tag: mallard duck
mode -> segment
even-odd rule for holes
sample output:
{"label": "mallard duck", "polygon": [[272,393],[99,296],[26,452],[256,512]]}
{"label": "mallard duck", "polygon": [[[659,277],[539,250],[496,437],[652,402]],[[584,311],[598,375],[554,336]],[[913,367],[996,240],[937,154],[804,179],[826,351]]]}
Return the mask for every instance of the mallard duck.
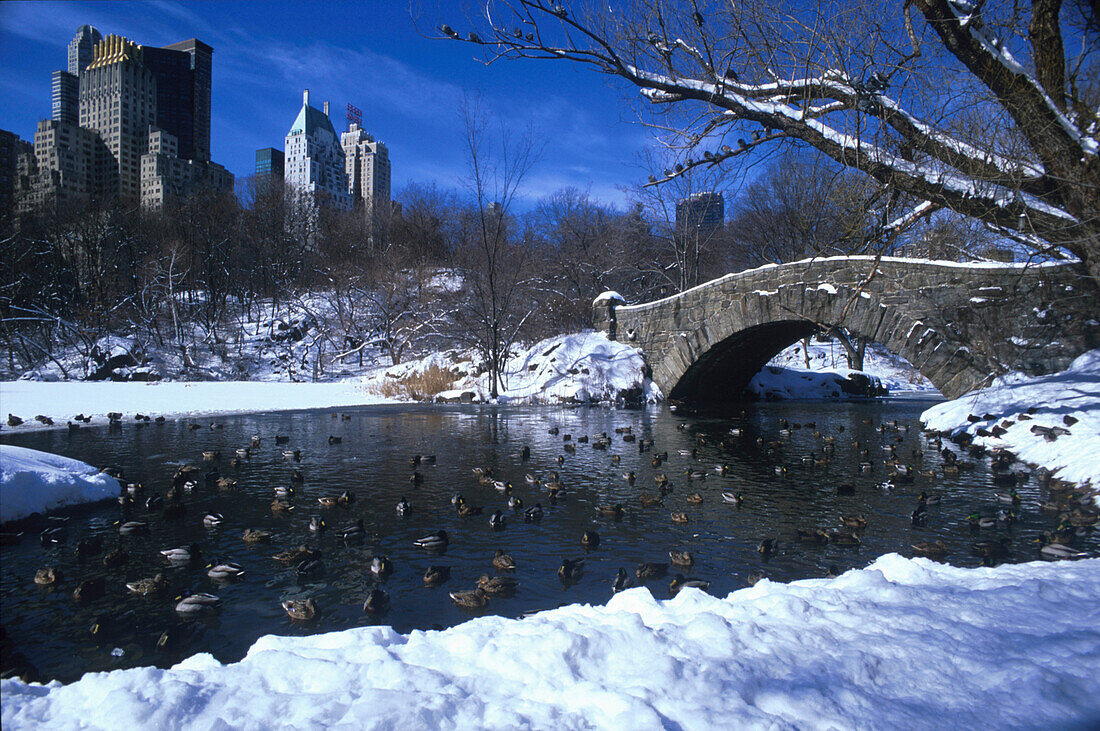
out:
{"label": "mallard duck", "polygon": [[415,487],[421,485],[424,480],[424,475],[417,471],[415,471],[411,474],[409,482]]}
{"label": "mallard duck", "polygon": [[430,587],[438,586],[448,580],[450,576],[450,566],[429,566],[423,577],[423,582],[425,586]]}
{"label": "mallard duck", "polygon": [[128,521],[124,522],[120,522],[118,530],[120,535],[147,535],[150,530],[149,523],[141,521]]}
{"label": "mallard duck", "polygon": [[370,572],[380,578],[385,578],[393,573],[393,563],[387,556],[381,555],[377,555],[372,558]]}
{"label": "mallard duck", "polygon": [[492,486],[498,491],[506,493],[510,493],[513,488],[509,481],[495,480],[492,482]]}
{"label": "mallard duck", "polygon": [[572,581],[580,578],[583,573],[584,565],[584,559],[576,559],[574,560],[563,558],[562,563],[558,570],[559,577],[568,581]]}
{"label": "mallard duck", "polygon": [[668,563],[646,562],[642,562],[637,565],[636,570],[636,575],[639,580],[643,581],[660,578],[667,574],[668,567]]}
{"label": "mallard duck", "polygon": [[513,558],[502,550],[498,548],[495,552],[492,562],[496,569],[504,571],[512,571],[516,569],[516,564]]}
{"label": "mallard duck", "polygon": [[688,468],[685,472],[686,476],[690,479],[699,480],[705,480],[708,476],[705,471],[692,469]]}
{"label": "mallard duck", "polygon": [[1015,506],[1019,506],[1021,504],[1022,500],[1020,496],[1016,490],[1013,490],[1009,493],[995,493],[995,497],[999,502]]}
{"label": "mallard duck", "polygon": [[242,535],[242,539],[248,544],[253,545],[261,543],[270,543],[271,539],[271,534],[266,531],[250,528],[246,528]]}
{"label": "mallard duck", "polygon": [[196,561],[201,557],[201,548],[198,543],[193,543],[188,546],[179,547],[160,550],[160,554],[164,557],[167,562],[174,565],[180,565]]}
{"label": "mallard duck", "polygon": [[290,479],[292,483],[299,484],[304,484],[304,473],[299,469],[294,469],[291,474]]}
{"label": "mallard duck", "polygon": [[278,514],[292,511],[294,507],[289,501],[276,497],[270,505],[271,512]]}
{"label": "mallard duck", "polygon": [[697,579],[688,579],[681,574],[677,573],[670,582],[669,589],[670,597],[675,597],[682,589],[689,588],[695,588],[705,592],[709,588],[710,582],[705,580]]}
{"label": "mallard duck", "polygon": [[396,511],[399,516],[408,516],[411,512],[411,505],[403,495],[401,497],[396,505]]}
{"label": "mallard duck", "polygon": [[535,505],[527,509],[524,514],[524,521],[530,523],[537,523],[542,519],[544,512],[540,502],[535,504]]}
{"label": "mallard duck", "polygon": [[925,505],[932,506],[940,504],[942,500],[942,496],[934,493],[932,494],[922,491],[918,498],[918,502]]}
{"label": "mallard duck", "polygon": [[355,493],[348,490],[344,490],[337,499],[337,503],[339,506],[346,507],[354,504],[357,500]]}
{"label": "mallard duck", "polygon": [[220,513],[207,513],[203,519],[203,526],[209,528],[220,526],[224,521],[224,516]]}
{"label": "mallard duck", "polygon": [[625,569],[620,567],[617,571],[616,577],[613,583],[613,593],[618,593],[627,589],[632,588],[636,585],[634,579],[629,577]]}
{"label": "mallard duck", "polygon": [[447,533],[442,529],[434,533],[416,540],[414,543],[417,547],[427,550],[439,551],[445,549],[449,544],[449,539]]}
{"label": "mallard duck", "polygon": [[221,455],[220,451],[212,450],[202,451],[202,456],[203,460],[208,461],[215,461],[220,459]]}
{"label": "mallard duck", "polygon": [[489,519],[489,525],[494,530],[502,530],[506,525],[506,518],[501,510],[496,510]]}
{"label": "mallard duck", "polygon": [[293,485],[281,486],[275,486],[274,490],[276,498],[288,499],[294,497],[296,491]]}
{"label": "mallard duck", "polygon": [[915,555],[935,559],[941,559],[947,555],[948,551],[947,545],[941,540],[915,543],[911,546]]}
{"label": "mallard duck", "polygon": [[282,456],[286,459],[296,461],[301,461],[302,457],[302,453],[300,449],[294,449],[292,450],[282,450]]}
{"label": "mallard duck", "polygon": [[310,532],[322,532],[328,525],[320,515],[311,515],[310,519],[309,528]]}
{"label": "mallard duck", "polygon": [[79,540],[75,552],[78,559],[82,559],[91,557],[97,555],[102,552],[102,538],[98,536],[87,536]]}
{"label": "mallard duck", "polygon": [[125,553],[120,546],[105,554],[102,562],[105,567],[110,568],[116,568],[126,563],[129,557],[127,553]]}
{"label": "mallard duck", "polygon": [[1080,551],[1066,544],[1058,542],[1051,541],[1048,536],[1044,534],[1037,540],[1040,544],[1040,553],[1042,557],[1050,559],[1065,560],[1069,560],[1085,558],[1089,555],[1087,552]]}
{"label": "mallard duck", "polygon": [[489,602],[488,595],[480,587],[473,590],[450,592],[449,596],[456,605],[463,608],[474,609],[484,608]]}
{"label": "mallard duck", "polygon": [[368,595],[363,605],[363,612],[370,614],[382,614],[386,612],[390,605],[390,596],[386,591],[376,586]]}
{"label": "mallard duck", "polygon": [[861,538],[853,533],[848,532],[836,531],[830,537],[831,542],[838,546],[851,547],[856,547],[860,546],[862,542]]}
{"label": "mallard duck", "polygon": [[207,576],[216,581],[232,581],[243,577],[245,573],[244,569],[240,564],[229,562],[225,563],[214,561],[207,565]]}
{"label": "mallard duck", "polygon": [[60,582],[63,577],[63,573],[60,569],[53,567],[44,567],[37,570],[34,579],[34,583],[41,586],[51,586]]}
{"label": "mallard duck", "polygon": [[754,586],[762,580],[767,578],[765,574],[762,570],[755,570],[746,575],[746,584],[750,587]]}
{"label": "mallard duck", "polygon": [[992,516],[982,516],[976,513],[968,515],[967,520],[971,527],[986,528],[992,528],[996,526],[996,518]]}
{"label": "mallard duck", "polygon": [[674,565],[686,568],[691,568],[694,564],[694,557],[690,551],[674,549],[669,551],[670,562]]}
{"label": "mallard duck", "polygon": [[757,551],[763,555],[767,556],[770,555],[776,551],[778,547],[778,538],[766,538],[761,541],[758,546]]}
{"label": "mallard duck", "polygon": [[339,506],[339,498],[335,496],[323,496],[318,498],[318,502],[322,507],[329,508],[333,508]]}
{"label": "mallard duck", "polygon": [[623,518],[624,510],[621,504],[617,503],[613,505],[600,505],[596,507],[597,513],[602,516],[612,518],[617,520]]}
{"label": "mallard duck", "polygon": [[262,438],[258,435],[253,435],[250,439],[250,448],[255,449],[259,449],[262,445]]}
{"label": "mallard duck", "polygon": [[846,527],[861,530],[866,528],[867,522],[863,516],[843,516],[841,519],[841,523]]}
{"label": "mallard duck", "polygon": [[221,603],[221,599],[215,595],[207,593],[188,593],[177,598],[177,603],[175,607],[175,611],[180,614],[186,616],[195,616],[211,612]]}
{"label": "mallard duck", "polygon": [[799,541],[803,543],[826,544],[829,540],[829,535],[823,530],[819,528],[813,528],[809,529],[796,529],[796,535]]}
{"label": "mallard duck", "polygon": [[601,539],[599,533],[594,530],[587,530],[582,534],[581,541],[581,545],[589,549],[594,549],[598,547]]}
{"label": "mallard duck", "polygon": [[536,486],[540,484],[540,480],[531,473],[526,473],[524,479],[525,483],[527,484]]}
{"label": "mallard duck", "polygon": [[238,484],[238,480],[227,477],[218,477],[215,481],[216,487],[220,490],[228,490],[236,488]]}
{"label": "mallard duck", "polygon": [[507,505],[510,509],[517,510],[523,508],[523,503],[521,499],[517,496],[513,495],[509,495],[507,501]]}
{"label": "mallard duck", "polygon": [[482,514],[483,510],[482,506],[478,506],[467,503],[465,501],[458,503],[457,511],[460,516],[465,517],[473,516]]}
{"label": "mallard duck", "polygon": [[703,502],[704,498],[701,493],[696,492],[691,494],[686,497],[686,499],[689,503],[698,504]]}
{"label": "mallard duck", "polygon": [[328,438],[328,444],[333,445],[342,444],[342,437],[338,436],[330,435]]}
{"label": "mallard duck", "polygon": [[971,547],[974,552],[986,558],[999,558],[1007,555],[1011,541],[1010,537],[1005,536],[998,539],[984,539],[971,543]]}
{"label": "mallard duck", "polygon": [[313,620],[318,610],[316,604],[312,598],[308,598],[303,600],[285,600],[280,603],[290,620],[305,621]]}
{"label": "mallard duck", "polygon": [[686,513],[682,512],[670,512],[670,518],[674,523],[681,524],[686,524],[690,522],[690,518]]}
{"label": "mallard duck", "polygon": [[318,557],[306,557],[296,567],[296,574],[300,577],[304,578],[318,576],[325,572],[325,566],[322,560]]}
{"label": "mallard duck", "polygon": [[73,593],[74,600],[80,603],[90,602],[103,597],[105,594],[106,583],[104,577],[96,577],[91,579],[87,579],[80,582]]}
{"label": "mallard duck", "polygon": [[285,564],[297,564],[306,560],[317,559],[321,557],[320,551],[313,550],[304,545],[300,546],[276,553],[271,557],[275,560]]}
{"label": "mallard duck", "polygon": [[133,582],[126,583],[127,589],[132,593],[143,596],[159,593],[167,590],[169,583],[163,573],[157,573],[154,577],[141,579]]}
{"label": "mallard duck", "polygon": [[663,501],[662,497],[643,492],[639,496],[639,502],[644,507],[653,507],[661,505]]}
{"label": "mallard duck", "polygon": [[518,583],[515,579],[507,576],[497,576],[491,577],[486,574],[482,574],[477,581],[477,587],[490,596],[510,596],[515,593]]}
{"label": "mallard duck", "polygon": [[743,495],[739,492],[722,492],[722,498],[724,502],[740,506],[743,504]]}
{"label": "mallard duck", "polygon": [[914,510],[911,515],[911,521],[914,526],[922,526],[926,524],[928,515],[927,514],[927,510],[924,503],[918,503],[917,507]]}
{"label": "mallard duck", "polygon": [[359,543],[363,541],[366,535],[363,519],[359,517],[354,524],[346,526],[340,530],[340,536],[344,543]]}

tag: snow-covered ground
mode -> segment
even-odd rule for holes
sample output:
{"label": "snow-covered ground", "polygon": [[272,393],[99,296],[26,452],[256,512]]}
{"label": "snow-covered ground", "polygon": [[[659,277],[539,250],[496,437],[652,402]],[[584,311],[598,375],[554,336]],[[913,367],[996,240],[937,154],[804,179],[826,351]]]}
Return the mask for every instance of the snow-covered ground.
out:
{"label": "snow-covered ground", "polygon": [[[845,376],[856,371],[849,370],[844,349],[835,338],[824,342],[811,338],[807,349],[801,341],[785,349],[769,361],[769,366],[776,366],[795,371],[808,371]],[[865,352],[863,373],[876,377],[882,385],[892,393],[909,392],[919,392],[936,393],[935,386],[911,366],[908,362],[877,344],[871,343]],[[819,382],[824,389],[832,390],[833,386],[828,380]],[[809,366],[805,365],[807,352],[809,356]],[[791,396],[791,398],[805,398],[813,396]],[[795,389],[797,394],[802,389]]]}
{"label": "snow-covered ground", "polygon": [[656,601],[646,589],[627,590],[602,606],[571,605],[516,621],[488,615],[446,630],[399,634],[386,627],[368,627],[306,637],[263,636],[240,662],[223,666],[207,653],[194,656],[167,670],[149,667],[89,674],[73,684],[28,685],[18,680],[1,681],[4,729],[39,728],[315,728],[337,726],[364,728],[781,728],[1096,728],[1100,716],[1100,560],[963,569],[891,554],[838,578],[775,583],[766,580],[720,599],[689,588],[670,601]]}
{"label": "snow-covered ground", "polygon": [[62,456],[10,445],[0,445],[0,523],[21,519],[37,512],[41,513],[62,507],[98,501],[118,497],[120,486],[116,479],[83,462]]}
{"label": "snow-covered ground", "polygon": [[1094,350],[1079,356],[1067,371],[1033,378],[1016,372],[996,379],[991,386],[930,408],[921,415],[921,420],[929,429],[954,434],[965,431],[973,435],[976,443],[1008,449],[1024,461],[1051,469],[1056,477],[1076,483],[1090,482],[1094,488],[1100,487],[1100,350]]}
{"label": "snow-covered ground", "polygon": [[[94,417],[92,423],[105,424],[109,412],[123,413],[128,421],[137,413],[153,416],[177,417],[249,412],[348,407],[389,401],[358,381],[335,383],[186,382],[61,382],[16,381],[0,383],[0,402],[4,411],[20,416],[26,422],[14,429],[24,430],[45,427],[43,423],[34,420],[33,416],[44,415],[63,428],[77,414]],[[13,428],[5,423],[0,429],[10,432]]]}

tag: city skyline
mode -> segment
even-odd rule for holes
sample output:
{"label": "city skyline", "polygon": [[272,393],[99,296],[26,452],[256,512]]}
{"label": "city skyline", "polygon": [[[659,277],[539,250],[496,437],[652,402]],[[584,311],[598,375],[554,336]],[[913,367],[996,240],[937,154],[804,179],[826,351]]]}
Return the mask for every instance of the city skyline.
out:
{"label": "city skyline", "polygon": [[[460,189],[465,166],[459,105],[465,95],[480,95],[485,106],[509,128],[520,130],[532,125],[545,148],[541,162],[530,175],[523,197],[527,205],[568,185],[591,192],[595,198],[622,206],[627,198],[616,186],[638,183],[646,177],[635,158],[649,144],[646,129],[634,122],[622,89],[610,89],[599,75],[566,63],[505,62],[486,66],[474,57],[475,47],[426,37],[437,19],[460,23],[463,13],[440,19],[424,17],[414,23],[405,4],[391,3],[375,9],[349,4],[326,5],[313,9],[283,4],[6,3],[0,7],[0,56],[9,72],[2,82],[10,101],[0,118],[0,127],[30,140],[37,120],[50,117],[51,71],[67,68],[67,46],[77,29],[85,23],[146,45],[163,45],[194,37],[214,47],[211,135],[211,156],[240,178],[253,174],[256,149],[279,146],[299,106],[303,88],[309,88],[318,105],[328,100],[337,132],[345,131],[344,110],[349,102],[363,110],[362,128],[389,148],[394,171],[393,194],[412,182]],[[315,35],[295,32],[302,27],[324,29]]]}

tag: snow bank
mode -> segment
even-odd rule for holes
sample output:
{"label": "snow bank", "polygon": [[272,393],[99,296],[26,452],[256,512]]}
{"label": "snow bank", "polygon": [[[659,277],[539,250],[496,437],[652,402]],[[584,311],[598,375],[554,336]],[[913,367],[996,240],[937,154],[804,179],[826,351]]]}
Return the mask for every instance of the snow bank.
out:
{"label": "snow bank", "polygon": [[[904,359],[876,343],[871,343],[866,348],[862,372],[875,376],[890,393],[913,392],[938,393],[934,385]],[[801,341],[785,349],[769,361],[769,365],[780,366],[791,369],[844,374],[853,372],[848,369],[844,348],[837,340],[820,341],[815,337],[810,340],[805,352]],[[809,367],[805,366],[807,353],[809,357]]]}
{"label": "snow bank", "polygon": [[41,513],[61,507],[98,501],[118,497],[120,486],[116,479],[81,461],[32,449],[0,444],[0,523],[21,519],[35,513]]}
{"label": "snow bank", "polygon": [[[22,430],[43,426],[30,418],[36,415],[46,415],[62,426],[79,413],[93,417],[93,422],[105,423],[109,412],[119,412],[131,416],[136,413],[177,417],[199,415],[346,407],[389,401],[371,391],[362,382],[324,383],[193,382],[128,383],[122,382],[57,382],[16,381],[0,383],[0,399],[5,411],[21,416],[27,423],[15,428]],[[0,429],[10,430],[5,424]]]}
{"label": "snow bank", "polygon": [[[991,447],[1004,447],[1026,462],[1048,468],[1059,478],[1076,483],[1089,483],[1100,488],[1100,349],[1083,354],[1065,371],[1047,376],[1031,377],[1016,372],[999,378],[990,387],[973,392],[955,400],[938,404],[924,412],[920,418],[928,429],[954,434],[965,431],[975,436],[975,442]],[[979,418],[975,421],[968,419],[972,415]]]}
{"label": "snow bank", "polygon": [[240,662],[223,666],[207,653],[194,656],[170,669],[143,668],[88,674],[74,684],[27,685],[17,680],[1,681],[3,728],[239,728],[352,726],[370,728],[757,728],[954,728],[1095,726],[1100,720],[1100,560],[1006,565],[993,569],[962,569],[892,554],[833,580],[817,579],[781,584],[765,581],[720,599],[689,589],[670,601],[656,601],[645,588],[623,592],[603,606],[569,606],[517,620],[486,616],[444,631],[399,634],[387,627],[368,627],[306,637],[264,636]]}

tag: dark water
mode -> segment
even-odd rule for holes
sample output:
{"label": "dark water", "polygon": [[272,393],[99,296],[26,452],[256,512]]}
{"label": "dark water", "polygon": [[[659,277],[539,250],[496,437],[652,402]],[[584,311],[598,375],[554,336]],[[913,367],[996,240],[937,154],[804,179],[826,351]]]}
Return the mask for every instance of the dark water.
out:
{"label": "dark water", "polygon": [[[680,417],[663,408],[635,411],[522,407],[372,407],[344,411],[351,419],[334,418],[327,412],[299,412],[217,418],[223,428],[190,430],[187,422],[6,435],[3,441],[123,469],[127,479],[163,495],[180,463],[210,468],[200,453],[220,449],[219,471],[240,481],[234,490],[199,485],[186,499],[187,516],[173,521],[139,507],[99,506],[70,517],[67,542],[44,549],[34,535],[0,551],[0,613],[6,634],[43,677],[70,681],[88,671],[147,664],[167,665],[195,652],[208,651],[223,661],[237,660],[261,634],[310,634],[381,622],[402,631],[458,624],[472,615],[454,606],[447,592],[471,588],[480,574],[495,574],[491,561],[495,548],[514,556],[519,587],[514,597],[492,599],[487,611],[509,617],[573,602],[604,603],[620,565],[632,575],[639,561],[667,562],[670,548],[690,550],[696,562],[689,575],[711,580],[710,592],[720,596],[742,587],[753,570],[782,581],[823,576],[828,567],[862,567],[884,552],[912,555],[913,542],[941,539],[950,547],[949,562],[970,567],[983,561],[969,547],[976,538],[1013,536],[1008,561],[1037,559],[1036,535],[1056,520],[1036,507],[1046,498],[1033,477],[1019,488],[1024,503],[1017,525],[972,532],[965,517],[974,511],[993,516],[1006,506],[996,501],[988,458],[973,459],[974,468],[946,478],[940,473],[941,457],[923,438],[916,419],[928,401],[894,400],[881,403],[788,403],[749,406],[743,416]],[[843,515],[866,516],[861,547],[803,545],[795,538],[796,528],[838,529]],[[539,524],[527,524],[494,487],[479,484],[470,469],[476,466],[490,467],[528,507],[540,501],[546,513]],[[364,615],[361,604],[377,582],[368,571],[372,555],[388,555],[396,570],[383,584],[392,604],[383,616]],[[323,551],[326,574],[306,580],[271,555],[303,543]],[[186,623],[175,612],[173,599],[183,590],[215,592],[224,604],[207,618]],[[122,568],[106,569],[99,556],[77,560],[76,543],[89,535],[103,536],[106,552],[120,543],[131,558]],[[903,460],[938,474],[884,490],[886,445]],[[243,565],[245,580],[219,586],[206,577],[205,563],[210,556]],[[171,592],[146,599],[129,594],[124,583],[160,572],[169,576]],[[169,569],[157,550],[198,542],[205,558],[197,565]],[[309,623],[291,622],[280,607],[281,599],[314,597],[321,615]],[[305,473],[289,514],[271,512],[275,486],[288,485],[294,468]],[[71,594],[79,579],[106,576],[106,596],[83,606]],[[565,488],[564,499],[552,504],[545,491],[524,482],[525,473],[543,478],[556,469]],[[445,554],[431,554],[413,546],[413,540],[441,528],[452,537]],[[930,507],[927,525],[915,528],[910,518],[921,490],[941,495],[943,503]],[[657,494],[656,473],[665,472],[675,486],[660,507],[641,507],[640,493]],[[584,573],[575,583],[563,584],[555,573],[563,557],[587,559]],[[362,517],[367,535],[362,545],[344,545],[336,530]],[[59,566],[66,577],[57,588],[41,588],[32,581],[37,568]],[[151,535],[118,537],[116,520],[151,520]],[[451,580],[437,588],[425,588],[421,578],[429,565],[450,566]],[[316,498],[353,490],[359,500],[349,508],[322,508]],[[456,491],[486,510],[481,516],[459,517],[450,502]],[[436,455],[435,465],[421,464],[422,486],[412,485],[409,458],[415,454]],[[272,543],[249,548],[240,536],[246,527],[271,531]],[[238,468],[228,462],[257,433],[264,445]],[[654,450],[643,454],[614,430],[629,426],[638,439],[653,438]],[[599,516],[594,506],[620,502],[626,510],[620,521]],[[606,452],[576,440],[603,432],[614,440]],[[323,515],[331,529],[317,536],[307,529],[311,513]],[[98,640],[88,630],[97,618],[123,618],[111,625]],[[602,538],[597,550],[584,550],[579,537],[593,528]],[[505,530],[493,531],[487,519],[499,507],[509,518]],[[225,514],[223,526],[204,529],[201,518],[210,510]],[[778,550],[766,558],[756,549],[767,537],[779,537]],[[176,644],[167,651],[156,650],[157,637],[172,628]],[[803,457],[823,455],[826,437],[835,437],[827,466]],[[668,596],[668,577],[648,582],[656,597]],[[394,507],[402,495],[413,505],[411,516],[399,517]],[[741,508],[722,502],[723,491],[743,493]],[[858,469],[860,448],[870,450],[871,472]],[[289,447],[303,450],[300,464],[281,455]],[[652,454],[668,451],[669,462],[655,470]],[[707,470],[707,480],[688,479],[687,469]],[[670,521],[673,511],[688,513],[687,525]],[[576,453],[563,450],[565,434],[571,434]],[[838,495],[838,485],[854,484],[853,494]],[[1096,553],[1097,541],[1090,535],[1081,544]],[[275,445],[275,435],[290,435],[289,445]],[[714,472],[717,464],[729,464],[727,477]],[[633,486],[621,476],[632,469],[637,477]],[[882,428],[890,420],[909,429]],[[697,448],[696,458],[677,453]],[[697,491],[703,503],[687,501]]]}

